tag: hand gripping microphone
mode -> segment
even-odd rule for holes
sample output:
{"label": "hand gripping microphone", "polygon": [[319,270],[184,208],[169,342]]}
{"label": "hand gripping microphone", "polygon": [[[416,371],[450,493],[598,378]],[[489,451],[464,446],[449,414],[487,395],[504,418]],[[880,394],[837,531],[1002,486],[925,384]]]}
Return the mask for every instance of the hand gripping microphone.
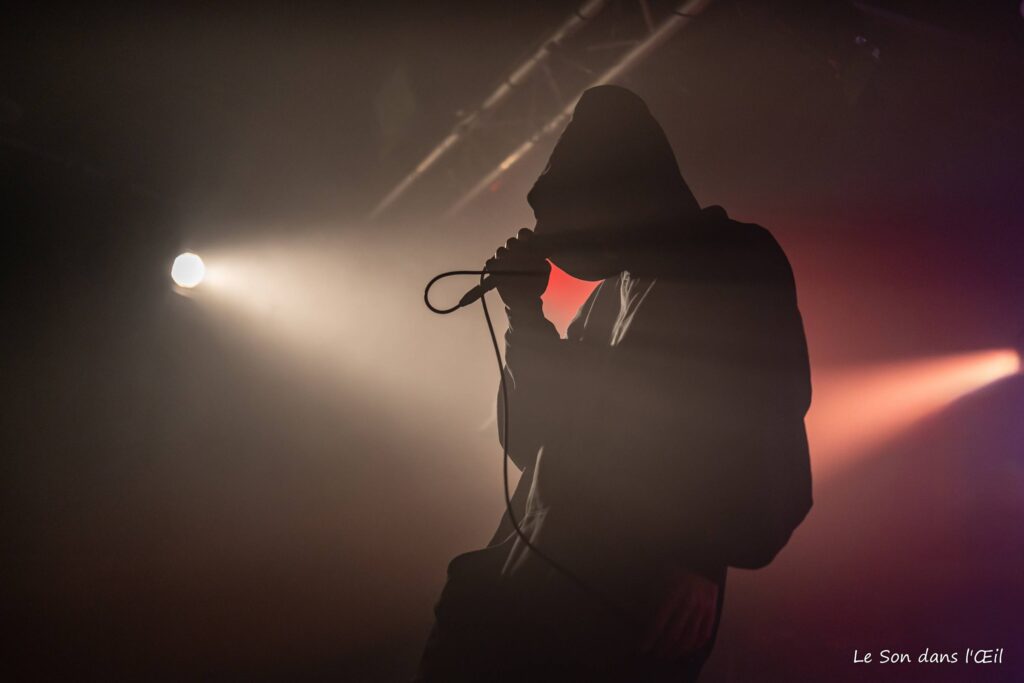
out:
{"label": "hand gripping microphone", "polygon": [[[599,249],[605,237],[597,231],[579,231],[550,235],[532,235],[527,249],[539,256],[547,258],[570,252],[579,253],[588,250]],[[499,279],[493,276],[495,271],[459,271],[460,274],[484,274],[481,283],[471,289],[460,299],[456,308],[464,307],[474,303],[498,285]],[[502,276],[545,276],[549,271],[497,271]]]}
{"label": "hand gripping microphone", "polygon": [[532,270],[528,271],[483,271],[491,274],[483,278],[482,282],[468,291],[459,301],[458,307],[464,307],[474,303],[497,286],[499,279],[493,276],[498,273],[502,276],[545,276],[549,272],[545,270]]}

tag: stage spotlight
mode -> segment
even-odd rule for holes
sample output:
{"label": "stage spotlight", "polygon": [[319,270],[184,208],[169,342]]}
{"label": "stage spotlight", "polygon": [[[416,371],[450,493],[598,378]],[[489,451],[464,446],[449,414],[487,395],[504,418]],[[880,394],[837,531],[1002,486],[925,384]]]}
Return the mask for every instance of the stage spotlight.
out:
{"label": "stage spotlight", "polygon": [[1015,349],[1005,348],[845,369],[837,373],[820,372],[815,381],[815,396],[807,422],[817,473],[833,470],[837,465],[847,464],[926,417],[937,413],[953,402],[992,383],[1020,372],[1020,356]]}
{"label": "stage spotlight", "polygon": [[189,252],[185,252],[176,257],[173,263],[171,271],[171,276],[174,282],[179,286],[185,288],[193,288],[202,282],[206,273],[206,268],[201,258],[196,254]]}

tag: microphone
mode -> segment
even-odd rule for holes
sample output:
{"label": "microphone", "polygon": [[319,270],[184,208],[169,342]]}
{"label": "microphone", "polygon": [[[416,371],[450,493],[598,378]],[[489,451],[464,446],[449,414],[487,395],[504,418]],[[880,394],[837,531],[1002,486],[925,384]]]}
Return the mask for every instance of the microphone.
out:
{"label": "microphone", "polygon": [[[600,241],[595,241],[595,237],[604,237],[601,233],[594,231],[575,231],[564,233],[558,233],[550,235],[532,235],[527,250],[545,258],[569,252],[577,253],[586,250],[592,250],[600,248]],[[464,307],[473,304],[498,285],[498,278],[490,276],[484,279],[482,283],[472,288],[460,299],[458,307]],[[499,271],[500,276],[543,276],[549,273],[545,271]]]}
{"label": "microphone", "polygon": [[[489,276],[484,279],[482,283],[469,290],[459,301],[458,307],[464,307],[473,304],[481,298],[488,292],[496,287],[498,282],[494,276]],[[502,271],[495,273],[504,276],[508,275],[519,276],[540,276],[547,275],[548,271]]]}

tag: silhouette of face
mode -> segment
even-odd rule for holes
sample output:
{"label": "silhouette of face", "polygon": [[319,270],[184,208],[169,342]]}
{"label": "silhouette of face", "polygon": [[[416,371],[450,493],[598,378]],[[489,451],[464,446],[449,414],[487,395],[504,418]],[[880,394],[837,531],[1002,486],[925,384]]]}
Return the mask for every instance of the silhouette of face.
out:
{"label": "silhouette of face", "polygon": [[582,248],[577,252],[561,253],[552,257],[553,263],[575,277],[588,280],[597,280],[612,276],[629,267],[620,246],[623,234],[635,239],[637,230],[652,230],[679,223],[700,210],[679,172],[673,152],[661,128],[640,98],[628,90],[614,86],[601,86],[586,91],[577,105],[572,119],[553,150],[547,166],[530,191],[528,198],[537,219],[536,234],[541,235],[580,233]]}

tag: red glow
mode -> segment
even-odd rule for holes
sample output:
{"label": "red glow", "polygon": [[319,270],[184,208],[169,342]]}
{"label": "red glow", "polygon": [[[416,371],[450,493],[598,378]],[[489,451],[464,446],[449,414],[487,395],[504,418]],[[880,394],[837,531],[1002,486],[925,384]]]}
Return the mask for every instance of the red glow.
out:
{"label": "red glow", "polygon": [[548,286],[542,297],[546,317],[555,325],[559,332],[564,336],[569,325],[578,309],[601,281],[586,281],[575,278],[552,264]]}

